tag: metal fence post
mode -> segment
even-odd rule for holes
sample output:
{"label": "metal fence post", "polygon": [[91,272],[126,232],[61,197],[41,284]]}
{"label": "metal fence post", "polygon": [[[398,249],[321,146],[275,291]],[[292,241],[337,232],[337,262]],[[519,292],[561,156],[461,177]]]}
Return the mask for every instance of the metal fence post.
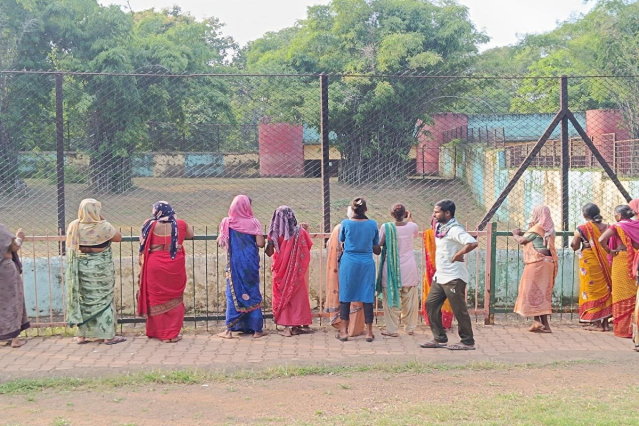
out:
{"label": "metal fence post", "polygon": [[484,310],[484,321],[485,325],[494,325],[495,302],[496,298],[495,295],[496,261],[496,253],[497,255],[496,245],[497,237],[496,239],[497,222],[488,223],[486,228],[487,236],[485,279]]}
{"label": "metal fence post", "polygon": [[328,81],[328,76],[325,74],[320,74],[321,115],[320,119],[321,147],[322,160],[321,169],[323,193],[323,232],[327,233],[331,233],[330,206],[330,163],[329,130],[329,126]]}
{"label": "metal fence post", "polygon": [[[57,162],[56,168],[57,174],[56,183],[57,181],[57,196],[58,218],[58,232],[64,234],[66,230],[65,209],[65,190],[64,167],[65,158],[64,147],[64,131],[63,96],[63,74],[55,74],[55,94],[56,116],[56,140]],[[65,251],[64,241],[61,246],[62,255]]]}
{"label": "metal fence post", "polygon": [[[570,156],[569,147],[568,118],[565,114],[561,120],[561,176],[562,198],[562,230],[569,230],[569,176]],[[566,76],[561,76],[560,110],[565,113],[568,109],[568,81]],[[568,239],[565,235],[562,239],[562,247],[567,247]]]}

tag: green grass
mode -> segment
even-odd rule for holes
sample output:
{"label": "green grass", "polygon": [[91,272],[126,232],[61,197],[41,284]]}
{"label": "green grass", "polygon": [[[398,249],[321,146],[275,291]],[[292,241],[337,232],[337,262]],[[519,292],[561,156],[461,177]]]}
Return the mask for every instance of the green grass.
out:
{"label": "green grass", "polygon": [[[383,408],[377,407],[366,408],[355,414],[325,417],[321,421],[322,425],[408,425],[528,425],[597,426],[620,425],[639,425],[636,404],[639,393],[639,388],[629,386],[620,390],[611,391],[601,388],[588,394],[578,394],[562,393],[538,394],[533,387],[526,393],[503,393],[490,396],[474,396],[464,397],[463,401],[453,401],[443,404],[429,403],[427,393],[424,394],[424,402],[420,404],[389,404]],[[301,425],[316,425],[317,421],[295,423]]]}
{"label": "green grass", "polygon": [[[339,366],[329,365],[307,366],[286,365],[256,370],[241,370],[229,372],[218,372],[196,369],[188,369],[168,371],[158,370],[103,377],[84,378],[60,377],[37,379],[20,379],[0,383],[0,395],[19,395],[48,390],[71,391],[92,389],[99,390],[136,386],[155,385],[191,385],[211,383],[223,383],[241,380],[268,380],[292,377],[329,375],[346,376],[353,374],[370,372],[396,374],[406,373],[423,374],[445,371],[489,371],[557,367],[579,364],[596,364],[598,361],[579,360],[564,362],[513,364],[490,362],[475,362],[464,364],[438,364],[415,362]],[[236,389],[229,385],[229,389]]]}

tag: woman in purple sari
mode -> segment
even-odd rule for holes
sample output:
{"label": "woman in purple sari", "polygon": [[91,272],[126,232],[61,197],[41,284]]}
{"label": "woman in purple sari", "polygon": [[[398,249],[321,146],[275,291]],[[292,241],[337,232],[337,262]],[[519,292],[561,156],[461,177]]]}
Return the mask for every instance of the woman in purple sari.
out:
{"label": "woman in purple sari", "polygon": [[18,338],[22,331],[28,329],[30,325],[26,310],[23,282],[21,277],[22,267],[18,254],[25,233],[20,229],[15,236],[9,230],[5,225],[0,224],[0,341],[9,339],[11,347],[16,348],[20,347],[25,343]]}

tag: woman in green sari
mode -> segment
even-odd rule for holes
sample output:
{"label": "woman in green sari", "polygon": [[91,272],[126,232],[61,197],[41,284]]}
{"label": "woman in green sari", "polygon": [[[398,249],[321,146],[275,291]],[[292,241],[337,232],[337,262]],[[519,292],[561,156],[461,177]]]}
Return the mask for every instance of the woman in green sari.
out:
{"label": "woman in green sari", "polygon": [[114,293],[115,285],[115,271],[112,257],[111,242],[120,242],[123,236],[101,216],[101,203],[94,199],[86,199],[81,202],[78,213],[78,218],[71,223],[67,230],[67,248],[68,252],[66,276],[67,298],[67,323],[72,326],[77,326],[76,340],[78,344],[88,343],[88,337],[111,345],[126,341],[126,338],[115,335],[116,326]]}

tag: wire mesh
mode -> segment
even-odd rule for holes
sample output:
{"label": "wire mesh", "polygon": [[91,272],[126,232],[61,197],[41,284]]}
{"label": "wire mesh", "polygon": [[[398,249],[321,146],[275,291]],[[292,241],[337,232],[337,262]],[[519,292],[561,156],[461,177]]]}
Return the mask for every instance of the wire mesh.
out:
{"label": "wire mesh", "polygon": [[[81,199],[91,197],[101,200],[105,217],[128,236],[136,236],[154,201],[169,200],[180,217],[195,227],[196,234],[213,236],[233,197],[241,192],[251,197],[255,215],[267,229],[273,210],[284,203],[294,209],[299,220],[310,224],[312,233],[324,230],[320,77],[316,75],[194,75],[63,73],[62,109],[64,164],[64,185],[57,185],[55,74],[51,73],[0,72],[0,221],[14,229],[22,227],[34,235],[58,235],[58,197],[64,193],[64,224],[74,219]],[[331,228],[342,220],[352,197],[363,196],[368,200],[369,216],[380,223],[390,220],[388,209],[392,203],[403,202],[422,229],[428,227],[434,202],[447,197],[457,203],[457,218],[470,229],[475,229],[524,162],[560,108],[561,78],[509,77],[332,75],[328,76],[328,163]],[[639,103],[636,77],[569,77],[568,82],[568,108],[631,195],[639,191]],[[526,227],[534,205],[548,204],[558,227],[562,223],[561,126],[556,127],[493,217],[500,230]],[[580,208],[589,201],[599,205],[607,222],[612,220],[612,208],[626,201],[582,139],[574,125],[569,122],[569,230],[583,221]],[[224,295],[214,269],[223,267],[222,253],[210,242],[197,241],[190,247],[192,272],[186,299],[188,312],[222,312]],[[135,277],[134,243],[130,250],[123,245],[119,269],[131,268],[123,275]],[[497,262],[497,270],[513,265],[506,238],[498,238],[497,250],[506,248],[505,262]],[[35,258],[51,248],[37,243],[32,248]],[[121,314],[133,313],[132,308],[121,294]],[[194,297],[199,286],[205,287],[206,300]],[[574,263],[569,250],[564,253],[566,265]],[[203,256],[205,272],[195,273]],[[132,288],[122,285],[129,299],[134,295]],[[517,296],[514,288],[509,288],[508,298]]]}

